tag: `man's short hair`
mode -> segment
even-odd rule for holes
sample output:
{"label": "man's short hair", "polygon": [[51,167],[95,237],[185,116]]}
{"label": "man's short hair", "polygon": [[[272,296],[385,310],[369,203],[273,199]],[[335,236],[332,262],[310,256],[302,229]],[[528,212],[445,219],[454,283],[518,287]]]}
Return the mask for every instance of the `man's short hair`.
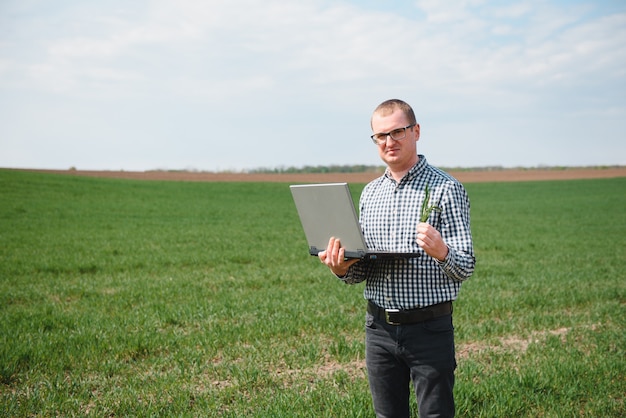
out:
{"label": "man's short hair", "polygon": [[415,115],[413,110],[409,104],[401,100],[397,99],[390,99],[383,102],[377,106],[373,113],[374,114],[378,113],[383,116],[387,116],[397,110],[403,111],[408,120],[409,124],[415,124],[417,123]]}

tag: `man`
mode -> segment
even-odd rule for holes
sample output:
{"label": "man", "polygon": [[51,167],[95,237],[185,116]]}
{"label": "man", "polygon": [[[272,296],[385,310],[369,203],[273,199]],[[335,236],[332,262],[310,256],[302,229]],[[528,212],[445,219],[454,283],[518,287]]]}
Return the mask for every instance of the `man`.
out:
{"label": "man", "polygon": [[[420,417],[453,417],[455,412],[453,395],[455,360],[452,314],[452,302],[457,298],[461,283],[473,274],[475,263],[470,225],[469,202],[465,188],[447,173],[428,164],[425,157],[417,154],[417,143],[420,137],[420,127],[410,106],[401,100],[387,100],[376,108],[371,119],[372,137],[381,158],[387,165],[386,173],[365,186],[360,199],[360,223],[368,247],[373,250],[417,252],[421,255],[412,259],[370,260],[346,259],[339,239],[331,238],[325,251],[319,252],[319,259],[338,277],[349,285],[365,281],[364,295],[368,302],[366,318],[366,362],[371,393],[376,414],[380,417],[409,417],[410,384],[412,380]],[[429,206],[436,206],[425,223],[418,220],[427,185],[430,192]]]}

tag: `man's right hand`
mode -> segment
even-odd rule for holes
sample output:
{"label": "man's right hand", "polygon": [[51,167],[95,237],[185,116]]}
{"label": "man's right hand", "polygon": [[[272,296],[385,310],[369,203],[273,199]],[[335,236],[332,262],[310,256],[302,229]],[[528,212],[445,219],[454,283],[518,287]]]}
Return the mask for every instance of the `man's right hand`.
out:
{"label": "man's right hand", "polygon": [[321,262],[327,265],[334,274],[342,277],[346,275],[349,267],[359,261],[359,259],[345,259],[345,251],[341,244],[340,240],[333,237],[331,237],[326,250],[317,254]]}

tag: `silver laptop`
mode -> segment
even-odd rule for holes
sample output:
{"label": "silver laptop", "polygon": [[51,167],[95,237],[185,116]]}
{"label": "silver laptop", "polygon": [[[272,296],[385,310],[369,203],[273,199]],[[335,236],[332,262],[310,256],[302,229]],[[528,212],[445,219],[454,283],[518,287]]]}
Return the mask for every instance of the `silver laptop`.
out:
{"label": "silver laptop", "polygon": [[419,253],[405,253],[370,251],[367,247],[361,230],[353,200],[347,183],[291,185],[290,188],[308,244],[310,255],[317,256],[319,252],[325,250],[331,237],[339,238],[344,249],[346,258],[374,259],[385,258],[410,258],[419,257]]}

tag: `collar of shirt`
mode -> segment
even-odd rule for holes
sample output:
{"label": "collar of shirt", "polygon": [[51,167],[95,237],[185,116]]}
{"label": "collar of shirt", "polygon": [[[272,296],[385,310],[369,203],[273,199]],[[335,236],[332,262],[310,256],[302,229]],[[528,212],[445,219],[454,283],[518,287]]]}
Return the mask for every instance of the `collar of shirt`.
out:
{"label": "collar of shirt", "polygon": [[[397,185],[399,187],[408,182],[412,180],[416,177],[423,171],[425,170],[428,164],[426,159],[424,155],[418,154],[419,159],[417,163],[409,170]],[[396,183],[396,181],[393,177],[388,167],[384,172],[384,177],[390,181]]]}

